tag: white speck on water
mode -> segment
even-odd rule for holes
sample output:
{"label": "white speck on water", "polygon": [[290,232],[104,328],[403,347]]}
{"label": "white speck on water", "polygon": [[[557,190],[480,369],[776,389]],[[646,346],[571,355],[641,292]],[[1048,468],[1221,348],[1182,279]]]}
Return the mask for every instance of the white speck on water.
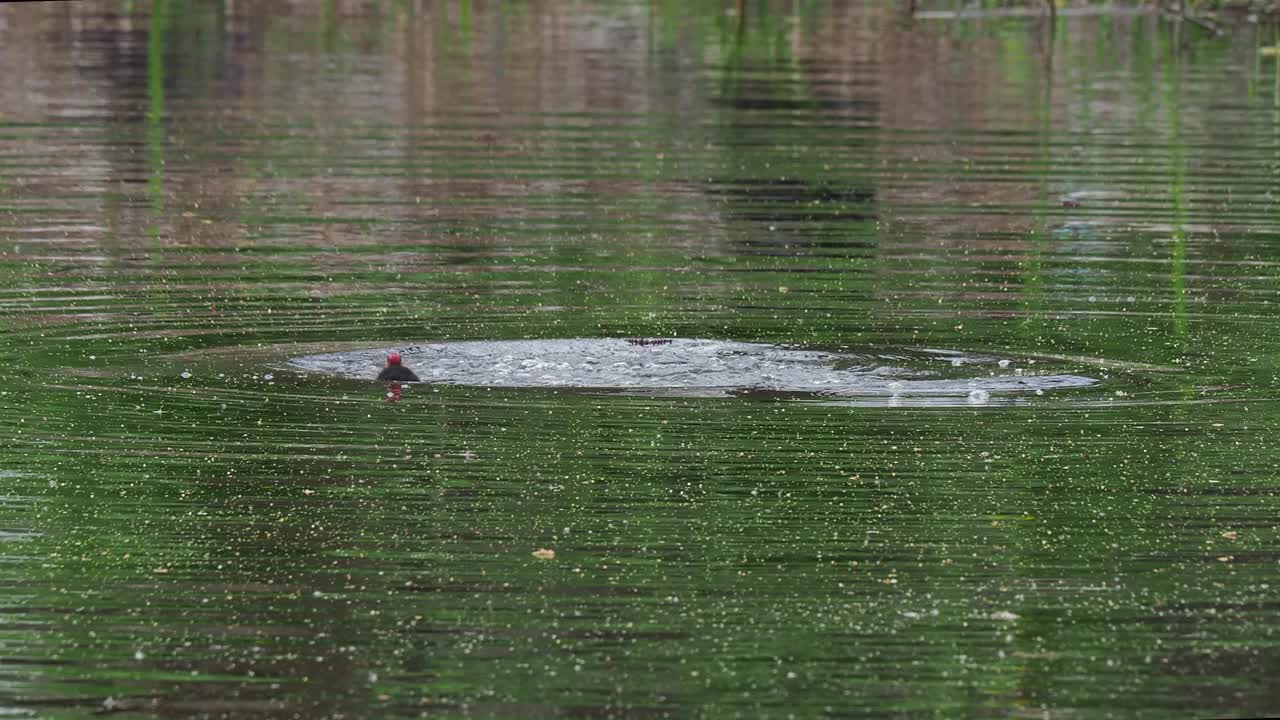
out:
{"label": "white speck on water", "polygon": [[1001,368],[1005,368],[1009,367],[1011,361],[1007,359],[1000,359],[997,364]]}
{"label": "white speck on water", "polygon": [[1041,389],[1036,389],[1035,394],[1038,396],[1042,396],[1045,392]]}
{"label": "white speck on water", "polygon": [[90,355],[89,358],[91,360],[96,360],[98,356],[94,355]]}
{"label": "white speck on water", "polygon": [[192,377],[192,373],[188,371],[184,371],[179,375],[184,379],[188,379]]}
{"label": "white speck on water", "polygon": [[988,391],[980,389],[976,389],[969,392],[967,399],[970,404],[978,405],[985,404],[988,402],[990,395]]}
{"label": "white speck on water", "polygon": [[273,374],[268,373],[263,375],[263,379],[269,381],[273,380],[274,377]]}
{"label": "white speck on water", "polygon": [[1089,296],[1088,301],[1091,303],[1096,302],[1097,300],[1096,296]]}
{"label": "white speck on water", "polygon": [[140,661],[145,658],[145,653],[140,649],[134,652],[134,659]]}
{"label": "white speck on water", "polygon": [[952,359],[950,363],[952,367],[960,367],[963,365],[963,361],[957,357],[956,359]]}

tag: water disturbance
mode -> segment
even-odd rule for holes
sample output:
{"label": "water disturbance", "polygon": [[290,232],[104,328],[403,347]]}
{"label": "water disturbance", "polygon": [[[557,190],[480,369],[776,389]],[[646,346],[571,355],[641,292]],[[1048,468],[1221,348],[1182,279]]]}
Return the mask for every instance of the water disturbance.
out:
{"label": "water disturbance", "polygon": [[679,338],[622,338],[518,341],[482,341],[414,344],[409,346],[304,356],[292,359],[289,364],[303,370],[371,380],[388,353],[398,352],[424,382],[475,386],[567,388],[657,392],[670,396],[706,397],[755,391],[836,396],[878,396],[918,404],[948,405],[958,398],[975,405],[990,402],[992,396],[1043,395],[1046,390],[1093,387],[1098,381],[1087,376],[1057,373],[1042,359],[1012,359],[940,350],[890,353],[818,351],[766,344]]}

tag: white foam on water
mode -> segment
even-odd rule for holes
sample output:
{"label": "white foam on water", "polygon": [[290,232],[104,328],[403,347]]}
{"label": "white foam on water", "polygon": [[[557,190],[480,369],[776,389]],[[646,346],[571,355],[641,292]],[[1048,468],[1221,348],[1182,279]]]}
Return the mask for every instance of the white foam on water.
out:
{"label": "white foam on water", "polygon": [[1073,374],[1003,372],[1011,360],[978,354],[928,350],[882,353],[815,350],[780,345],[700,339],[674,339],[663,344],[637,345],[620,338],[440,342],[304,356],[289,361],[295,368],[354,379],[374,380],[389,352],[399,352],[405,364],[428,382],[493,387],[545,387],[635,391],[665,395],[722,396],[744,391],[815,394],[827,397],[949,397],[961,403],[986,404],[993,395],[1026,395],[1096,385],[1096,378]]}

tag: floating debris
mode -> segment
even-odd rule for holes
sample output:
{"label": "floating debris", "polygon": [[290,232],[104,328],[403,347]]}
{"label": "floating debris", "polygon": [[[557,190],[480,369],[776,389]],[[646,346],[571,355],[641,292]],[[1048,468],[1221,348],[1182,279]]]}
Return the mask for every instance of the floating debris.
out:
{"label": "floating debris", "polygon": [[990,394],[988,391],[981,389],[975,389],[970,391],[967,397],[968,404],[979,405],[986,404],[990,398]]}

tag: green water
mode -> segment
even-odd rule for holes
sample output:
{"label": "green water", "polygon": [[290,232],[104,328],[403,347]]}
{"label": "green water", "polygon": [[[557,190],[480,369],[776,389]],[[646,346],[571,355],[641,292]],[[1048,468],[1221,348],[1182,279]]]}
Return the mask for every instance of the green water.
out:
{"label": "green water", "polygon": [[[894,6],[749,2],[743,19],[722,3],[318,3],[19,3],[0,7],[0,372],[0,713],[8,717],[672,717],[1236,717],[1280,714],[1280,444],[1280,352],[1280,85],[1270,28],[1241,25],[1219,39],[1148,16],[1060,18],[1054,33],[1038,19],[912,20]],[[816,348],[935,349],[1055,359],[1102,382],[1009,405],[916,408],[764,393],[705,398],[461,386],[411,386],[392,404],[380,384],[299,372],[287,363],[297,355],[448,340],[632,337],[710,338]]]}

